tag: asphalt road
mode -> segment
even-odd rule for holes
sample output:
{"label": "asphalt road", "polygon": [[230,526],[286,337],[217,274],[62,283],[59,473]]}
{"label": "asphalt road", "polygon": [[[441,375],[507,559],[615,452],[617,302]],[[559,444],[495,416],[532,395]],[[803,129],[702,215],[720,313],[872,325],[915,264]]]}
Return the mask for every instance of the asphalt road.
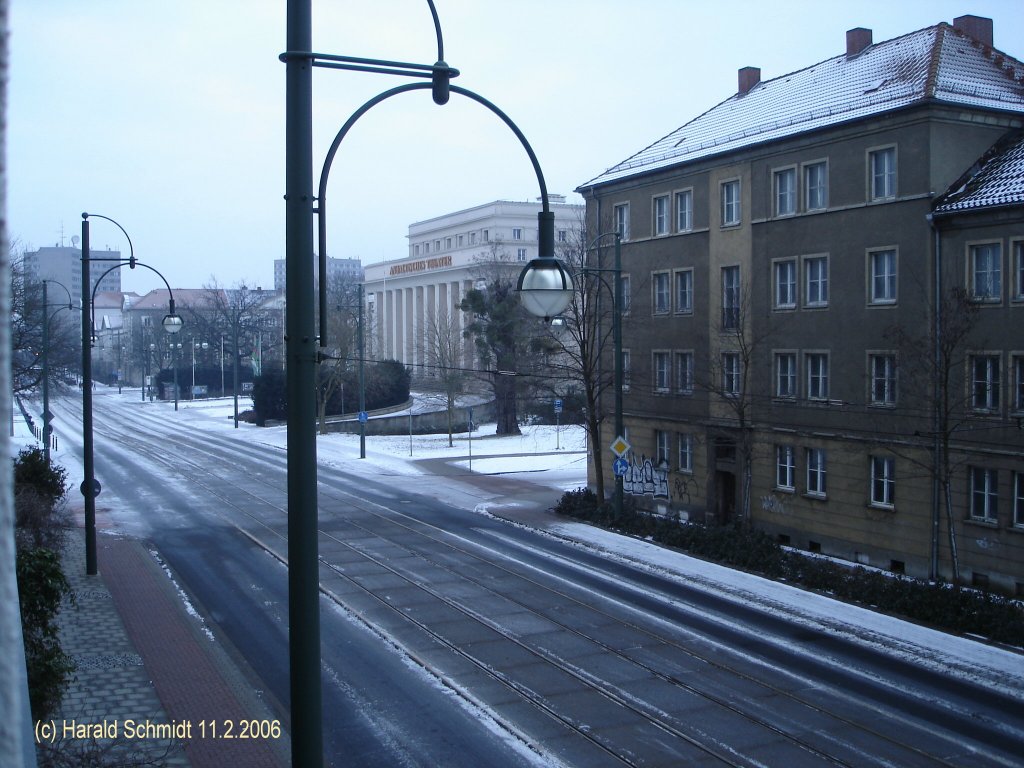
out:
{"label": "asphalt road", "polygon": [[[1003,695],[777,616],[757,606],[739,604],[551,536],[437,501],[426,479],[410,489],[351,470],[321,467],[319,493],[325,750],[331,765],[509,766],[526,764],[605,765],[957,765],[1018,765],[1024,750],[1024,699]],[[286,714],[288,703],[284,452],[229,433],[200,434],[180,429],[166,408],[112,406],[104,397],[96,397],[96,465],[112,518],[153,541],[200,609]],[[472,489],[543,506],[541,490],[501,478],[473,478]]]}

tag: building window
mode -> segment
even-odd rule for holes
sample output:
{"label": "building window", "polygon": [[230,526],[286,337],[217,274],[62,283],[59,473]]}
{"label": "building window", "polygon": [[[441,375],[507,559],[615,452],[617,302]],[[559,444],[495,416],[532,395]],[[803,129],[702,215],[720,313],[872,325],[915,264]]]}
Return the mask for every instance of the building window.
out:
{"label": "building window", "polygon": [[677,389],[680,393],[687,394],[691,394],[693,390],[693,376],[694,354],[690,351],[684,352],[677,352],[675,356],[676,360],[676,375]]}
{"label": "building window", "polygon": [[654,198],[653,203],[653,229],[656,236],[666,235],[669,231],[669,196],[659,196]]}
{"label": "building window", "polygon": [[971,485],[971,518],[988,522],[996,522],[998,513],[998,475],[997,470],[977,467],[970,467]]}
{"label": "building window", "polygon": [[665,272],[658,272],[653,274],[652,282],[654,311],[655,314],[667,314],[670,310],[670,302],[669,273]]}
{"label": "building window", "polygon": [[975,300],[984,301],[999,301],[1001,297],[1001,248],[999,243],[990,243],[970,246],[971,282],[972,295]]}
{"label": "building window", "polygon": [[430,253],[430,249],[431,247],[429,242],[423,243],[424,247],[424,251],[425,255]]}
{"label": "building window", "polygon": [[614,214],[616,231],[619,233],[622,240],[626,240],[630,239],[629,214],[629,203],[623,203],[614,206]]}
{"label": "building window", "polygon": [[557,241],[561,243],[568,243],[568,231],[563,229],[557,230]]}
{"label": "building window", "polygon": [[871,200],[878,200],[894,198],[896,194],[896,147],[890,147],[884,149],[876,150],[869,153],[870,180]]}
{"label": "building window", "polygon": [[629,389],[631,384],[631,357],[630,350],[626,349],[622,349],[622,357],[623,389]]}
{"label": "building window", "polygon": [[419,256],[420,252],[420,245],[416,243],[413,247],[413,250],[414,256]]}
{"label": "building window", "polygon": [[824,449],[816,448],[809,448],[805,450],[806,470],[806,491],[808,495],[824,497],[827,491],[826,480],[826,457]]}
{"label": "building window", "polygon": [[678,461],[678,470],[682,472],[692,473],[693,469],[693,459],[692,436],[688,433],[677,433]]}
{"label": "building window", "polygon": [[722,330],[734,330],[739,327],[740,319],[740,268],[736,266],[722,267]]}
{"label": "building window", "polygon": [[827,166],[825,162],[819,162],[804,166],[805,206],[808,211],[825,209],[827,205]]}
{"label": "building window", "polygon": [[527,260],[527,248],[518,248],[516,252],[517,257],[517,261],[524,262]]}
{"label": "building window", "polygon": [[657,351],[653,353],[654,371],[655,377],[655,391],[661,393],[667,393],[670,389],[670,356],[668,352]]}
{"label": "building window", "polygon": [[871,456],[871,506],[894,507],[895,472],[895,458]]}
{"label": "building window", "polygon": [[775,366],[776,376],[775,397],[791,399],[796,397],[796,368],[797,362],[796,353],[790,352],[775,353]]}
{"label": "building window", "polygon": [[1013,377],[1014,397],[1013,406],[1015,411],[1024,411],[1024,356],[1015,356],[1013,359]]}
{"label": "building window", "polygon": [[626,274],[621,274],[619,280],[621,288],[621,293],[622,303],[621,310],[622,314],[628,314],[631,307],[631,286],[630,275]]}
{"label": "building window", "polygon": [[722,385],[723,393],[727,396],[738,396],[741,392],[741,368],[740,357],[738,353],[723,353],[721,356],[722,370]]}
{"label": "building window", "polygon": [[791,491],[795,490],[795,452],[793,446],[781,446],[776,446],[776,488]]}
{"label": "building window", "polygon": [[869,276],[870,292],[869,299],[871,304],[891,304],[896,302],[896,251],[891,249],[869,253]]}
{"label": "building window", "polygon": [[450,237],[446,237],[445,240],[445,247],[448,251],[452,248],[452,238]]}
{"label": "building window", "polygon": [[678,314],[692,314],[693,310],[693,272],[691,268],[686,270],[680,270],[675,272],[675,312]]}
{"label": "building window", "polygon": [[1014,472],[1014,508],[1013,525],[1016,527],[1024,527],[1024,473],[1018,472]]}
{"label": "building window", "polygon": [[693,202],[692,190],[686,190],[675,193],[676,227],[678,232],[686,232],[692,230]]}
{"label": "building window", "polygon": [[441,249],[441,241],[442,240],[438,239],[434,241],[434,248],[435,252],[439,252]]}
{"label": "building window", "polygon": [[721,184],[721,210],[722,226],[731,226],[738,225],[741,220],[740,193],[740,184],[739,180],[732,180]]}
{"label": "building window", "polygon": [[523,232],[522,228],[512,228],[512,239],[517,241],[523,239]]}
{"label": "building window", "polygon": [[829,297],[828,257],[809,257],[804,260],[805,282],[805,305],[811,307],[827,306]]}
{"label": "building window", "polygon": [[796,169],[790,168],[774,172],[773,177],[775,216],[786,216],[795,214],[797,197],[796,184]]}
{"label": "building window", "polygon": [[1014,298],[1020,300],[1024,300],[1024,241],[1018,241],[1013,243],[1013,248],[1015,271],[1015,287]]}
{"label": "building window", "polygon": [[477,234],[476,232],[472,232],[471,234],[470,232],[470,243],[471,245],[475,245],[477,241]]}
{"label": "building window", "polygon": [[971,357],[971,402],[973,409],[981,411],[995,411],[999,409],[1000,403],[1000,355],[975,355]]}
{"label": "building window", "polygon": [[892,406],[896,404],[897,395],[896,364],[896,356],[891,354],[871,354],[869,358],[871,383],[870,400],[872,405]]}
{"label": "building window", "polygon": [[655,430],[656,454],[656,459],[655,464],[658,466],[668,466],[670,461],[669,446],[669,432],[662,430]]}
{"label": "building window", "polygon": [[774,292],[775,308],[780,309],[792,308],[796,306],[796,277],[797,267],[795,259],[774,261],[773,267],[774,277]]}
{"label": "building window", "polygon": [[456,238],[456,243],[459,248],[463,247],[465,243],[465,236],[460,234]]}
{"label": "building window", "polygon": [[490,242],[489,231],[488,229],[484,229],[482,233],[482,236],[483,242]]}
{"label": "building window", "polygon": [[807,398],[813,400],[829,400],[829,359],[827,353],[806,353],[805,358],[805,366],[807,373]]}

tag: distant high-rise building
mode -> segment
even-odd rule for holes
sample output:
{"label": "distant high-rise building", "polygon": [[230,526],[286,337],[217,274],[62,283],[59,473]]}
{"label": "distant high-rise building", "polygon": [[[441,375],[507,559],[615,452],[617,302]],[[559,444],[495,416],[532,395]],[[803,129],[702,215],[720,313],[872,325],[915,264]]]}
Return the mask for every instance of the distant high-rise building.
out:
{"label": "distant high-rise building", "polygon": [[[73,299],[81,298],[82,254],[81,248],[54,246],[41,248],[24,254],[24,266],[26,279],[31,282],[52,281],[62,284],[71,292]],[[98,291],[119,293],[121,289],[121,279],[120,270],[116,269],[107,272],[108,266],[113,266],[114,261],[107,263],[106,259],[119,261],[121,257],[120,251],[91,249],[90,278],[91,290],[95,292],[97,281],[102,277]]]}
{"label": "distant high-rise building", "polygon": [[[362,282],[364,276],[363,267],[359,259],[328,258],[328,282],[340,279],[355,283]],[[274,263],[274,290],[284,293],[286,284],[286,260],[277,258]],[[318,279],[317,274],[314,279]]]}

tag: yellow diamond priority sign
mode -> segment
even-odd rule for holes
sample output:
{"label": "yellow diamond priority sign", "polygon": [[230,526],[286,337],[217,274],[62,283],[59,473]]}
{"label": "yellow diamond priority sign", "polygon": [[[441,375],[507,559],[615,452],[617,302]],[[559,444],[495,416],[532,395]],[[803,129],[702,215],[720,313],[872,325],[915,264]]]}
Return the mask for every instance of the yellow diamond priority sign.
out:
{"label": "yellow diamond priority sign", "polygon": [[611,444],[610,448],[615,455],[620,458],[630,451],[631,445],[622,436],[618,436]]}

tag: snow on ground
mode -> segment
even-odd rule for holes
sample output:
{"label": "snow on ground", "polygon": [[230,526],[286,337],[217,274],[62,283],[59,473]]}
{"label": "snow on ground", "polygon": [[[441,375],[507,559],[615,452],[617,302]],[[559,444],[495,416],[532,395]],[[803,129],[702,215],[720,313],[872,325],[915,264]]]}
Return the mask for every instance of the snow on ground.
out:
{"label": "snow on ground", "polygon": [[[903,658],[998,689],[1024,702],[1024,655],[930,629],[830,599],[820,595],[667,550],[650,543],[581,524],[552,519],[547,532],[711,592],[773,613],[784,613],[805,624],[896,654]],[[471,435],[457,433],[450,448],[447,435],[367,436],[365,460],[359,460],[359,435],[332,434],[316,438],[319,463],[346,468],[372,466],[379,475],[426,477],[422,459],[449,459],[451,464],[469,473],[472,454],[472,471],[522,476],[531,482],[563,490],[586,486],[586,440],[580,427],[527,426],[522,436],[496,438],[494,424],[483,425]],[[237,435],[238,439],[285,448],[286,427],[259,428],[243,422],[234,430],[231,399],[182,401],[176,415],[170,403],[141,403],[139,390],[124,390],[123,394],[100,387],[96,397],[121,397],[125,405],[162,410],[191,430],[206,430]],[[73,488],[77,488],[82,464],[67,446],[76,441],[69,435],[53,459],[68,468]],[[14,445],[34,442],[31,434],[16,413]],[[81,407],[74,399],[59,402],[55,409]],[[240,399],[240,410],[248,407],[248,399]],[[455,484],[450,476],[439,487]]]}

